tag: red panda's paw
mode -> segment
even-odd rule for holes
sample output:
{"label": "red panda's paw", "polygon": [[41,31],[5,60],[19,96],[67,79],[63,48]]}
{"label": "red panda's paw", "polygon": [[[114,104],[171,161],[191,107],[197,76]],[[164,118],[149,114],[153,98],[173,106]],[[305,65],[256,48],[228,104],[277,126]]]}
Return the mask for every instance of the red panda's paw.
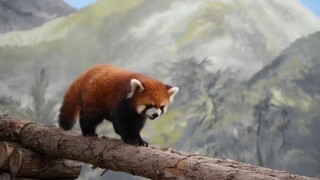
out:
{"label": "red panda's paw", "polygon": [[83,133],[83,136],[88,137],[97,137],[97,134],[95,133]]}
{"label": "red panda's paw", "polygon": [[142,140],[139,141],[139,146],[143,146],[148,147],[148,143],[146,141]]}
{"label": "red panda's paw", "polygon": [[124,139],[124,142],[131,145],[140,146],[148,147],[148,143],[141,139],[140,140],[136,139],[134,140],[130,140],[126,139],[125,141]]}

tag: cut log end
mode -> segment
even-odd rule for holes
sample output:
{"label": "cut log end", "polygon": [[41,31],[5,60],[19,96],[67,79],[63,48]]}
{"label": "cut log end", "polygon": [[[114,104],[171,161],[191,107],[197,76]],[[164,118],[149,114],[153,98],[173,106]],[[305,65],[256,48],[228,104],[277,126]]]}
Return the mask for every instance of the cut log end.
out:
{"label": "cut log end", "polygon": [[42,154],[36,153],[27,149],[24,148],[14,149],[10,157],[10,171],[14,177],[40,178],[47,178],[70,179],[74,179],[78,177],[81,171],[81,163],[75,161],[59,159],[50,159]]}
{"label": "cut log end", "polygon": [[19,174],[19,170],[21,169],[22,163],[22,153],[18,150],[13,150],[12,154],[11,154],[9,166],[10,168],[10,172],[15,176]]}
{"label": "cut log end", "polygon": [[12,152],[15,148],[21,148],[21,145],[16,143],[8,142],[0,142],[0,169],[6,171],[10,170],[9,169],[9,157],[11,156]]}
{"label": "cut log end", "polygon": [[8,148],[7,144],[3,142],[0,142],[0,167],[1,169],[4,165],[5,166],[6,163],[8,158],[7,150]]}

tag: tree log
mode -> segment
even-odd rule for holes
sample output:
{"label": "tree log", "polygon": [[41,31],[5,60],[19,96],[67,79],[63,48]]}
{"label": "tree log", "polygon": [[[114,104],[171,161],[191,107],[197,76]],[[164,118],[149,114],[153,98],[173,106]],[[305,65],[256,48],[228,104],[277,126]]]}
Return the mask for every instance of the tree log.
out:
{"label": "tree log", "polygon": [[24,148],[20,148],[18,149],[14,149],[10,157],[10,164],[9,162],[10,171],[13,176],[17,177],[40,178],[49,178],[70,179],[74,179],[78,177],[81,171],[81,165],[79,162],[75,162],[70,160],[56,160],[50,159],[43,155],[36,153]]}
{"label": "tree log", "polygon": [[0,142],[0,170],[3,171],[9,171],[9,158],[11,155],[12,151],[16,148],[20,148],[22,147],[21,145],[17,143],[7,142]]}
{"label": "tree log", "polygon": [[[84,137],[79,133],[72,131],[64,131],[55,127],[46,126],[33,123],[27,124],[19,131],[22,144],[34,150],[52,157],[70,159],[92,164],[97,167],[109,169],[116,171],[121,171],[153,179],[229,179],[231,180],[244,179],[271,180],[276,179],[310,180],[314,178],[311,178],[292,174],[282,171],[259,167],[227,159],[210,158],[178,151],[170,148],[162,148],[158,146],[140,147],[125,144],[120,140],[104,137],[100,138],[94,137]],[[7,125],[8,121],[20,121],[4,117],[0,118],[0,130],[3,123]],[[11,129],[16,131],[16,128]]]}
{"label": "tree log", "polygon": [[1,121],[0,130],[0,141],[5,141],[20,142],[20,132],[23,128],[25,125],[33,123],[34,122],[22,120],[18,120],[18,119],[11,116],[5,115],[0,115],[0,120],[2,119],[6,119],[6,121]]}

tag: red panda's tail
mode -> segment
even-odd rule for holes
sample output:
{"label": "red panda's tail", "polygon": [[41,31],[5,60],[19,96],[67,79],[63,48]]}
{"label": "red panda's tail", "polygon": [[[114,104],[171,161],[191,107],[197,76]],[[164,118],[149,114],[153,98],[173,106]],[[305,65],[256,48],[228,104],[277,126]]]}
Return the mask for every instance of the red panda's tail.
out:
{"label": "red panda's tail", "polygon": [[73,83],[70,87],[66,93],[64,97],[63,103],[60,109],[59,120],[59,127],[60,127],[65,130],[69,130],[73,127],[76,122],[77,117],[79,113],[80,103],[80,96],[78,88],[77,83]]}

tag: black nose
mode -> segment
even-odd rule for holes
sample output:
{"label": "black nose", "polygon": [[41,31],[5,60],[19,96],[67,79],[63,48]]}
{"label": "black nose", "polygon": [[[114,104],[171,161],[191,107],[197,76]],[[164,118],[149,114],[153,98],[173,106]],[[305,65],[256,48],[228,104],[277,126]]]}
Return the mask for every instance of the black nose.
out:
{"label": "black nose", "polygon": [[157,113],[155,113],[151,116],[153,116],[153,118],[155,118],[159,116]]}

